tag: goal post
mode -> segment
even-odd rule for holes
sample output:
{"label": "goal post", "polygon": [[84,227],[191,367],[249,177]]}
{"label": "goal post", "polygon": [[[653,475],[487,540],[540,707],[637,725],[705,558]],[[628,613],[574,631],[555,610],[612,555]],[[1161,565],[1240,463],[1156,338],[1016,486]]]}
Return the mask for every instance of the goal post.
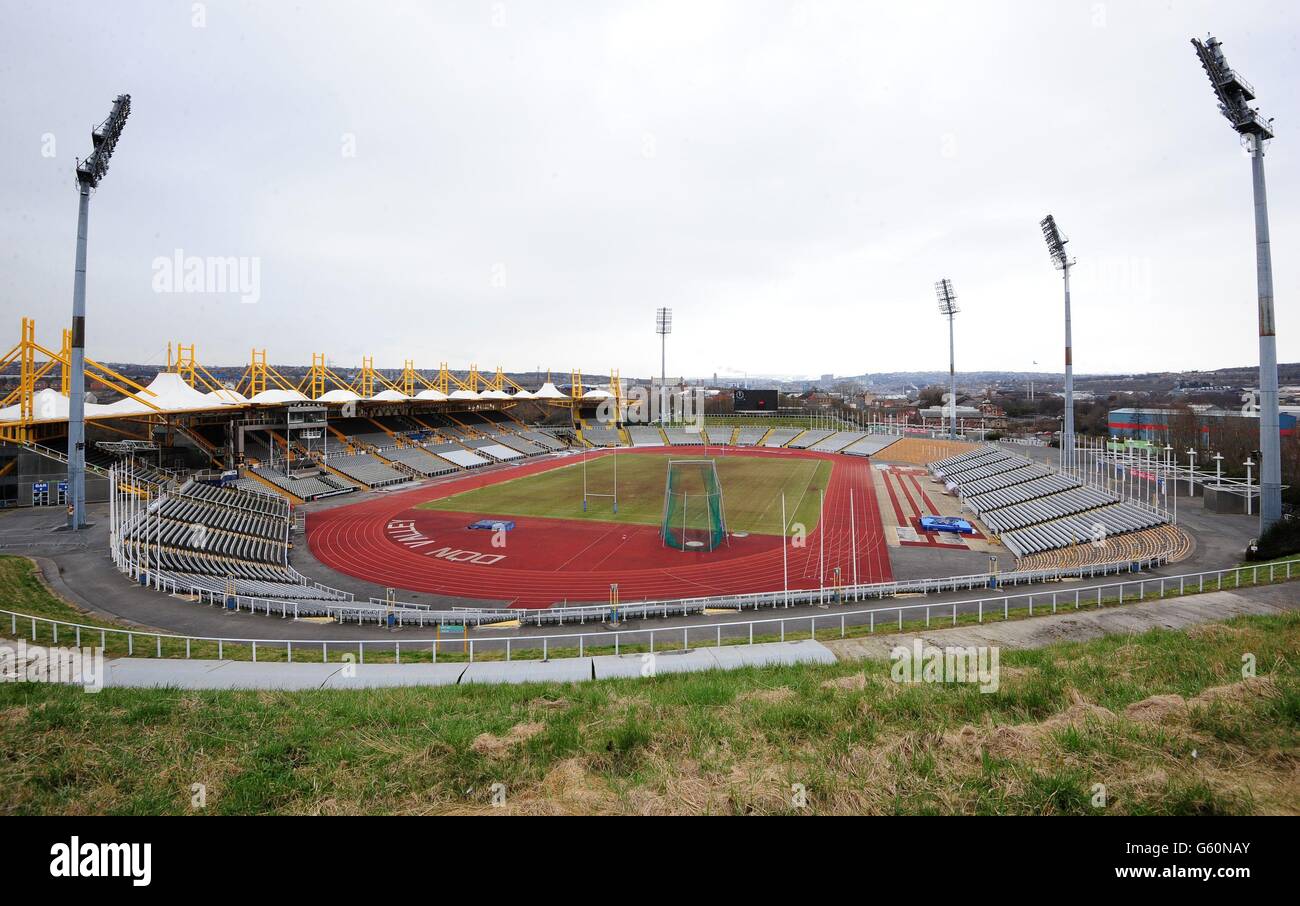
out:
{"label": "goal post", "polygon": [[664,502],[660,533],[663,545],[685,551],[713,551],[728,540],[723,493],[714,459],[699,460],[669,460],[667,467]]}
{"label": "goal post", "polygon": [[600,463],[607,455],[612,461],[612,483],[609,491],[605,492],[594,491],[588,477],[588,454],[585,449],[582,454],[582,512],[587,513],[590,498],[612,498],[612,511],[616,516],[619,512],[618,503],[618,455],[616,451],[601,455]]}

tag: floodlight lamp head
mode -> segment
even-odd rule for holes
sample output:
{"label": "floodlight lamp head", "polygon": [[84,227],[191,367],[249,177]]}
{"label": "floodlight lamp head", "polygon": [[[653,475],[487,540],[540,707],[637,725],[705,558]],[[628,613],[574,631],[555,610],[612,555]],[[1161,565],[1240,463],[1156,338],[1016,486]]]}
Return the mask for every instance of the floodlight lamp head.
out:
{"label": "floodlight lamp head", "polygon": [[130,112],[130,95],[124,94],[117,97],[107,118],[92,130],[91,138],[94,147],[90,155],[77,163],[77,177],[79,183],[93,188],[97,186],[108,170],[108,162],[112,155]]}
{"label": "floodlight lamp head", "polygon": [[671,333],[672,321],[672,309],[666,307],[657,309],[656,316],[656,333],[660,335],[667,335]]}
{"label": "floodlight lamp head", "polygon": [[1062,236],[1052,214],[1048,214],[1040,223],[1045,242],[1054,265],[1058,270],[1066,268],[1074,263],[1073,259],[1068,259],[1065,250],[1068,239]]}
{"label": "floodlight lamp head", "polygon": [[956,296],[950,279],[944,278],[934,284],[940,314],[950,318],[960,311],[956,301]]}
{"label": "floodlight lamp head", "polygon": [[1243,135],[1257,134],[1261,140],[1273,139],[1272,120],[1264,118],[1257,109],[1249,107],[1248,102],[1255,99],[1255,92],[1252,86],[1233,70],[1227,63],[1221,49],[1221,43],[1213,35],[1207,35],[1205,42],[1195,39],[1191,41],[1216,95],[1220,112],[1230,123],[1235,131]]}

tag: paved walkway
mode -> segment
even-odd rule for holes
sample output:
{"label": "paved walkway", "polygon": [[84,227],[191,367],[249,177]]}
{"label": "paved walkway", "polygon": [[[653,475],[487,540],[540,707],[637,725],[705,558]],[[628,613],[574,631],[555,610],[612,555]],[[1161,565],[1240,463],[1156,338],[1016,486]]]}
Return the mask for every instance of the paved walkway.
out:
{"label": "paved walkway", "polygon": [[1198,624],[1226,620],[1243,615],[1279,613],[1300,610],[1300,587],[1295,583],[1200,594],[1090,610],[1086,608],[1010,622],[994,622],[914,633],[895,633],[826,642],[826,646],[841,660],[887,659],[891,650],[898,645],[910,646],[916,637],[935,647],[954,646],[1001,646],[1009,648],[1040,648],[1060,641],[1081,642],[1112,634],[1137,634],[1158,628],[1177,630]]}
{"label": "paved walkway", "polygon": [[235,690],[244,689],[284,690],[353,689],[407,686],[438,686],[480,683],[576,682],[771,665],[820,664],[866,659],[887,659],[895,645],[910,646],[916,637],[933,646],[995,645],[1010,648],[1037,648],[1063,641],[1079,642],[1113,634],[1136,634],[1159,628],[1174,630],[1246,615],[1300,611],[1300,594],[1294,585],[1276,585],[1158,600],[1096,610],[1086,608],[1015,621],[940,629],[916,634],[881,634],[860,638],[822,642],[808,640],[659,651],[655,655],[639,654],[573,657],[550,660],[479,661],[474,663],[398,664],[291,663],[134,657],[106,661],[105,687]]}
{"label": "paved walkway", "polygon": [[722,647],[615,656],[576,657],[542,661],[525,660],[427,664],[329,664],[133,658],[117,658],[106,662],[105,687],[206,689],[272,689],[276,690],[351,689],[403,686],[438,686],[477,683],[573,682],[778,664],[835,663],[835,656],[822,643],[807,641]]}

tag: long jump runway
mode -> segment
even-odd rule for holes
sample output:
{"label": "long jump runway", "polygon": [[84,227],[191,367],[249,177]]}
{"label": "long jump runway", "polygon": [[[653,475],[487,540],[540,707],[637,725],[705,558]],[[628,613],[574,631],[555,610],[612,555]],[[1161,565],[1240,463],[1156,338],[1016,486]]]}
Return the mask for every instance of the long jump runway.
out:
{"label": "long jump runway", "polygon": [[[377,585],[457,597],[508,602],[513,606],[535,608],[566,602],[607,602],[611,583],[618,583],[621,601],[779,590],[783,587],[782,548],[779,536],[751,534],[709,553],[686,552],[662,546],[656,526],[521,516],[502,517],[516,522],[502,549],[492,547],[493,532],[468,529],[469,523],[492,514],[417,509],[416,505],[487,485],[575,464],[573,457],[556,457],[488,474],[476,475],[307,515],[307,540],[315,557],[329,567]],[[791,545],[787,552],[790,588],[816,588],[819,584],[819,552],[824,545],[826,584],[833,585],[834,568],[840,569],[840,585],[854,581],[852,537],[856,531],[859,582],[888,581],[892,575],[868,459],[797,450],[709,448],[708,456],[755,456],[828,459],[833,463],[821,519],[801,549]],[[637,453],[676,452],[681,448],[636,448]],[[591,455],[620,455],[609,450]],[[850,520],[850,489],[854,511]]]}

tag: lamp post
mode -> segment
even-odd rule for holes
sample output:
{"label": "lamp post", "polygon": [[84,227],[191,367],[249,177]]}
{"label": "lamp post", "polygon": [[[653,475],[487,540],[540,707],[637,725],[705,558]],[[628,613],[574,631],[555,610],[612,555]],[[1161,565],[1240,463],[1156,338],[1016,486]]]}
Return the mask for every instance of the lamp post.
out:
{"label": "lamp post", "polygon": [[660,422],[661,427],[666,424],[664,410],[666,382],[666,336],[671,333],[672,323],[672,308],[663,307],[656,310],[656,332],[661,338],[661,381],[659,394]]}
{"label": "lamp post", "polygon": [[957,417],[957,399],[955,379],[955,360],[954,317],[960,310],[957,304],[951,281],[947,277],[935,282],[935,287],[939,312],[948,319],[950,339],[950,380],[949,405],[950,437],[955,440],[958,436]]}
{"label": "lamp post", "polygon": [[1219,41],[1211,35],[1204,41],[1191,39],[1214,90],[1220,111],[1247,145],[1251,154],[1257,269],[1258,323],[1260,363],[1259,394],[1261,493],[1260,534],[1281,519],[1280,427],[1276,354],[1276,338],[1269,229],[1263,157],[1266,142],[1274,138],[1272,119],[1266,119],[1247,103],[1255,99],[1254,88],[1228,66]]}
{"label": "lamp post", "polygon": [[1256,464],[1249,456],[1244,463],[1246,470],[1246,507],[1248,516],[1253,514],[1253,492],[1252,469]]}
{"label": "lamp post", "polygon": [[74,531],[85,527],[85,432],[84,419],[85,301],[88,213],[91,190],[96,188],[107,172],[109,162],[130,111],[130,95],[123,94],[116,98],[107,119],[93,129],[91,135],[94,148],[88,157],[78,162],[76,170],[79,197],[69,369],[69,407],[67,440],[69,501],[67,528]]}
{"label": "lamp post", "polygon": [[1071,308],[1069,281],[1069,269],[1077,262],[1068,256],[1064,248],[1068,241],[1060,232],[1053,215],[1048,214],[1039,222],[1054,267],[1062,272],[1064,289],[1065,339],[1064,353],[1065,371],[1064,396],[1064,416],[1062,440],[1062,449],[1072,448],[1074,435],[1074,418]]}

